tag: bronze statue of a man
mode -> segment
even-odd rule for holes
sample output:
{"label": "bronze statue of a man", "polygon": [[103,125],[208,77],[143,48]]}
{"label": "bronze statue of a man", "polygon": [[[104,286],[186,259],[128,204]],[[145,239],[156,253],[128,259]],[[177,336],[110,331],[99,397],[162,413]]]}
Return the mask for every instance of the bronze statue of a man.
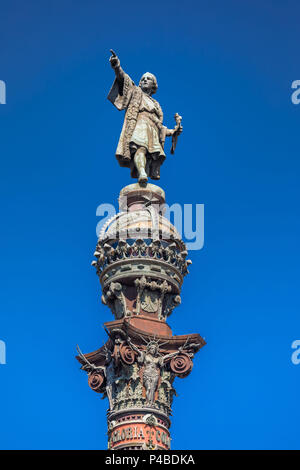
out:
{"label": "bronze statue of a man", "polygon": [[177,137],[182,132],[181,119],[178,115],[176,120],[177,124],[174,129],[169,129],[163,125],[163,113],[158,102],[152,98],[158,87],[156,78],[153,74],[145,73],[139,82],[139,86],[136,86],[130,77],[122,69],[118,58],[112,49],[111,51],[110,63],[115,72],[116,77],[112,87],[109,93],[108,98],[118,110],[126,109],[125,118],[116,153],[120,166],[131,168],[131,176],[138,179],[139,183],[147,183],[148,177],[156,180],[160,178],[160,167],[166,157],[164,151],[164,144],[166,136],[173,136],[173,143],[171,153],[174,153]]}

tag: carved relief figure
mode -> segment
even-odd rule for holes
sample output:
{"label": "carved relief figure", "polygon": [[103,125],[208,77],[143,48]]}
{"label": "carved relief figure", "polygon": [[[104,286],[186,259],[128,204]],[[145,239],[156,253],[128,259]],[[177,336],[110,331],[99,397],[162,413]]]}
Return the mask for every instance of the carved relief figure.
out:
{"label": "carved relief figure", "polygon": [[181,121],[181,117],[175,114],[176,124],[175,129],[169,129],[163,125],[163,112],[158,102],[151,97],[157,90],[158,86],[156,78],[153,74],[147,72],[141,78],[138,86],[136,86],[130,77],[122,69],[118,58],[112,49],[111,51],[110,63],[115,72],[116,79],[109,93],[108,98],[118,110],[126,110],[125,118],[116,153],[120,166],[131,168],[131,176],[138,179],[139,183],[146,183],[149,177],[153,179],[160,179],[160,167],[165,159],[164,144],[166,136],[172,136],[172,148],[171,153],[174,153],[177,139],[182,130]]}
{"label": "carved relief figure", "polygon": [[102,303],[109,306],[116,319],[119,319],[131,312],[126,312],[126,302],[125,297],[122,290],[122,285],[118,282],[111,282],[111,283],[107,292],[103,294],[101,299]]}
{"label": "carved relief figure", "polygon": [[178,352],[168,354],[162,357],[159,352],[159,344],[155,341],[150,341],[147,345],[146,351],[142,351],[139,349],[132,343],[130,338],[128,338],[127,341],[130,346],[138,353],[137,361],[144,366],[143,379],[143,384],[146,390],[146,400],[147,404],[154,404],[155,393],[162,368],[167,360],[177,355]]}
{"label": "carved relief figure", "polygon": [[112,358],[111,351],[107,350],[106,358],[104,370],[105,375],[106,379],[106,391],[109,402],[110,409],[112,410],[114,405],[113,398],[113,388],[116,381],[116,378],[114,366],[114,362]]}

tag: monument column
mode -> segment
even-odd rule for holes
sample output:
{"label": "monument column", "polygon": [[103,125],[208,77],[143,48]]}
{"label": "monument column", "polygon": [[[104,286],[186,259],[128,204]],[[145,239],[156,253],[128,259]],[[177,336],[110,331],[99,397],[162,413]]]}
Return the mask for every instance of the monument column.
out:
{"label": "monument column", "polygon": [[131,184],[122,190],[119,198],[120,212],[104,226],[98,241],[93,262],[100,280],[102,291],[102,301],[111,311],[114,317],[113,321],[105,323],[108,339],[105,345],[92,353],[84,354],[80,353],[77,358],[87,372],[89,385],[95,392],[104,394],[108,398],[109,404],[107,415],[109,449],[158,449],[165,450],[170,449],[170,417],[173,398],[176,393],[173,383],[176,377],[184,378],[192,371],[194,354],[206,343],[198,334],[174,336],[166,320],[181,302],[180,292],[183,279],[187,273],[190,262],[187,258],[186,248],[174,226],[162,215],[162,208],[165,201],[164,191],[156,185],[148,184],[143,188],[139,184]]}
{"label": "monument column", "polygon": [[147,72],[141,77],[138,87],[121,67],[119,59],[112,50],[110,62],[115,74],[115,80],[107,98],[119,110],[125,110],[125,119],[116,152],[116,157],[121,167],[129,167],[132,177],[137,179],[138,183],[124,187],[120,193],[118,214],[106,223],[101,231],[94,255],[96,259],[92,262],[99,277],[102,293],[102,302],[111,310],[114,320],[104,324],[108,336],[106,344],[93,352],[84,354],[79,349],[77,358],[83,370],[88,373],[88,383],[91,389],[107,398],[109,407],[107,413],[108,437],[108,449],[169,450],[171,445],[170,428],[171,405],[176,392],[173,384],[176,377],[184,378],[192,371],[194,354],[206,343],[199,334],[174,336],[167,322],[168,317],[181,302],[181,287],[190,263],[185,245],[176,229],[164,215],[165,193],[161,188],[148,182],[149,178],[156,180],[160,179],[160,168],[166,158],[164,147],[166,137],[172,137],[171,153],[175,152],[178,136],[182,133],[181,118],[176,112],[174,130],[163,125],[163,115],[160,105],[152,96],[158,89],[156,77]]}

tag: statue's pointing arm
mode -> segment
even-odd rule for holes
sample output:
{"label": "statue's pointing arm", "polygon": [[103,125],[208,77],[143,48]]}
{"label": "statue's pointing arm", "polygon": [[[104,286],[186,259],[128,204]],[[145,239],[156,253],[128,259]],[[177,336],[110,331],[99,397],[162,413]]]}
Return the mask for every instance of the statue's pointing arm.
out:
{"label": "statue's pointing arm", "polygon": [[111,89],[108,96],[109,101],[110,101],[120,110],[127,108],[131,97],[132,87],[133,89],[134,84],[130,77],[124,72],[120,65],[120,61],[119,59],[113,50],[111,50],[110,64],[114,70],[115,74],[115,80]]}
{"label": "statue's pointing arm", "polygon": [[119,94],[122,95],[123,94],[124,78],[124,72],[120,65],[120,61],[118,57],[115,52],[111,49],[110,51],[112,55],[111,56],[109,60],[112,68],[113,68],[116,76],[116,79],[118,83],[119,90]]}

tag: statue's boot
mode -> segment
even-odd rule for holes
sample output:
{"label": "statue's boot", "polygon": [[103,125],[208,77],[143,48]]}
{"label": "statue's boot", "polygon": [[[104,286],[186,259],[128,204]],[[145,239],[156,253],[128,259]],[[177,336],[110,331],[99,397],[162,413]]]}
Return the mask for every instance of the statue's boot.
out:
{"label": "statue's boot", "polygon": [[141,171],[139,175],[138,181],[140,184],[145,183],[147,183],[148,179],[148,177],[145,171]]}
{"label": "statue's boot", "polygon": [[152,164],[152,171],[151,178],[157,180],[161,179],[160,178],[160,168],[161,162],[153,159]]}

